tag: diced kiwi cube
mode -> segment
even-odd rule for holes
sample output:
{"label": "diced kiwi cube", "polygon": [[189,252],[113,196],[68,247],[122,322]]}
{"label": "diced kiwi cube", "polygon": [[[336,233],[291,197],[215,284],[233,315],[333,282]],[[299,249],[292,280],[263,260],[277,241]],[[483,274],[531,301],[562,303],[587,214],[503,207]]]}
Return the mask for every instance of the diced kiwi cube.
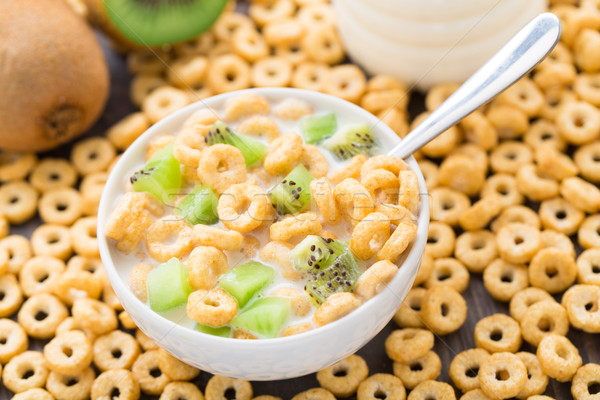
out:
{"label": "diced kiwi cube", "polygon": [[230,270],[222,276],[219,281],[219,285],[237,300],[239,308],[243,308],[247,304],[249,300],[270,282],[273,278],[274,274],[274,270],[270,267],[256,261],[249,261]]}
{"label": "diced kiwi cube", "polygon": [[300,121],[300,123],[302,134],[306,142],[311,144],[319,142],[333,135],[337,128],[337,116],[333,113],[326,113],[328,114],[316,115],[310,115],[303,117]]}
{"label": "diced kiwi cube", "polygon": [[200,224],[211,225],[218,222],[217,206],[218,200],[216,196],[210,187],[202,185],[197,185],[194,189],[181,200],[174,211],[175,215],[179,216],[187,220],[192,225]]}
{"label": "diced kiwi cube", "polygon": [[214,327],[206,325],[200,324],[196,324],[195,329],[196,330],[200,332],[212,335],[221,337],[228,338],[231,336],[231,328],[228,326]]}
{"label": "diced kiwi cube", "polygon": [[205,139],[206,143],[209,145],[220,143],[231,145],[239,149],[243,156],[247,166],[251,166],[262,160],[267,151],[267,146],[263,143],[253,138],[236,132],[230,127],[222,121],[217,121],[209,131]]}
{"label": "diced kiwi cube", "polygon": [[263,297],[255,301],[246,309],[240,313],[232,320],[231,325],[237,328],[243,329],[264,338],[273,338],[278,336],[289,314],[291,307],[289,299],[281,297]]}
{"label": "diced kiwi cube", "polygon": [[147,278],[147,288],[149,304],[152,310],[160,312],[165,311],[186,303],[191,290],[188,281],[188,270],[186,266],[176,258],[172,258],[166,262],[159,265],[150,271]]}
{"label": "diced kiwi cube", "polygon": [[279,214],[286,214],[300,212],[310,206],[311,199],[310,184],[313,178],[309,171],[300,163],[279,183],[270,190],[268,196],[271,202]]}
{"label": "diced kiwi cube", "polygon": [[165,204],[169,204],[174,200],[180,189],[182,184],[182,177],[180,165],[173,155],[172,150],[172,145],[169,145],[152,156],[141,170],[136,171],[130,178],[130,181],[134,190],[140,192],[148,192]]}

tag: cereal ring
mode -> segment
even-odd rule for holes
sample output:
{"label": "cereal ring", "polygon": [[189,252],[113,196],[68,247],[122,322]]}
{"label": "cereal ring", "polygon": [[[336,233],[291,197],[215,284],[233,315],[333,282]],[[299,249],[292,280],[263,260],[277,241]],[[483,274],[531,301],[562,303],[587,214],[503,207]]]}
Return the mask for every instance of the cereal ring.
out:
{"label": "cereal ring", "polygon": [[466,143],[459,146],[452,150],[451,155],[461,155],[466,156],[473,159],[473,160],[478,167],[486,173],[488,169],[488,159],[487,152],[481,146],[471,143]]}
{"label": "cereal ring", "polygon": [[422,302],[421,312],[425,325],[435,333],[443,335],[453,332],[459,329],[465,321],[467,314],[467,305],[460,293],[450,286],[436,286],[427,290]]}
{"label": "cereal ring", "polygon": [[81,298],[74,301],[71,311],[72,315],[76,323],[95,334],[101,335],[117,328],[118,324],[115,311],[107,305],[97,300],[86,298]]}
{"label": "cereal ring", "polygon": [[0,276],[0,293],[2,294],[2,298],[0,301],[0,317],[7,317],[13,315],[19,308],[23,300],[23,294],[20,286],[16,278],[13,274],[8,273],[4,275]]}
{"label": "cereal ring", "polygon": [[542,394],[545,391],[549,381],[548,376],[543,371],[540,363],[535,354],[524,352],[519,352],[515,354],[524,364],[527,370],[528,379],[525,386],[517,396],[519,398],[530,398],[530,396]]}
{"label": "cereal ring", "polygon": [[210,89],[217,94],[243,89],[248,88],[251,82],[251,72],[250,67],[244,59],[234,54],[224,54],[214,57],[210,62],[207,73],[206,81]]}
{"label": "cereal ring", "polygon": [[566,310],[570,322],[574,327],[590,333],[600,333],[600,313],[599,309],[600,295],[600,287],[593,285],[574,285],[565,292],[562,298],[562,303]]}
{"label": "cereal ring", "polygon": [[432,220],[440,221],[452,226],[457,225],[460,217],[464,211],[470,207],[471,202],[465,194],[446,187],[439,187],[432,190],[431,194],[431,212]]}
{"label": "cereal ring", "polygon": [[548,229],[541,232],[542,248],[546,248],[551,247],[557,248],[575,257],[575,249],[573,244],[569,237],[562,233],[558,232]]}
{"label": "cereal ring", "polygon": [[160,400],[179,400],[183,399],[188,400],[203,400],[204,398],[201,391],[194,383],[188,382],[169,382],[165,387],[159,399]]}
{"label": "cereal ring", "polygon": [[136,339],[141,347],[144,351],[147,351],[159,348],[157,344],[151,339],[143,333],[140,329],[136,329],[135,336]]}
{"label": "cereal ring", "polygon": [[90,273],[98,280],[104,283],[109,283],[108,278],[104,269],[102,262],[100,258],[89,258],[81,256],[75,256],[71,257],[67,263],[67,271],[85,271]]}
{"label": "cereal ring", "polygon": [[269,220],[271,208],[270,203],[263,189],[259,186],[245,183],[231,185],[223,192],[218,201],[217,211],[220,219],[227,228],[243,233],[246,233],[259,227],[265,221]]}
{"label": "cereal ring", "polygon": [[315,312],[312,320],[318,328],[319,327],[339,319],[343,317],[359,307],[362,301],[351,293],[345,292],[338,292],[340,293],[335,293],[329,296],[325,301]]}
{"label": "cereal ring", "polygon": [[507,398],[516,396],[524,389],[527,382],[527,370],[523,362],[516,355],[506,352],[491,354],[489,357],[482,361],[479,373],[480,386],[483,392],[488,396],[494,398]]}
{"label": "cereal ring", "polygon": [[[333,67],[329,72],[327,79],[324,83],[323,90],[326,93],[357,104],[366,90],[366,79],[365,75],[361,69],[355,65],[351,64],[346,64]],[[326,28],[313,32],[309,32],[305,38],[305,43],[318,41],[320,46],[322,40],[331,45],[326,47],[326,51],[331,52],[327,57],[322,54],[317,55],[314,53],[323,52],[323,49],[313,47],[309,48],[305,48],[307,52],[315,61],[327,62],[335,57],[331,53],[337,51],[336,45],[337,36],[331,28]],[[329,38],[323,39],[326,34]],[[315,40],[315,36],[321,36]]]}
{"label": "cereal ring", "polygon": [[310,235],[317,234],[322,230],[322,226],[318,219],[317,215],[313,212],[307,212],[295,215],[288,216],[277,222],[276,222],[269,227],[270,235],[270,240],[286,241],[295,236],[300,235]]}
{"label": "cereal ring", "polygon": [[408,395],[407,400],[435,399],[444,399],[455,400],[456,398],[454,393],[454,389],[448,384],[444,382],[440,382],[432,380],[427,380],[418,384]]}
{"label": "cereal ring", "polygon": [[2,318],[0,321],[0,364],[5,364],[17,355],[27,350],[29,341],[25,330],[18,324],[10,319]]}
{"label": "cereal ring", "polygon": [[22,392],[34,388],[39,388],[44,386],[48,375],[48,371],[45,360],[41,352],[35,351],[26,351],[10,359],[4,368],[2,379],[5,387],[15,393]]}
{"label": "cereal ring", "polygon": [[158,352],[158,363],[159,367],[163,373],[173,380],[180,380],[184,381],[194,379],[201,372],[196,368],[188,365],[171,355],[165,350],[159,347]]}
{"label": "cereal ring", "polygon": [[167,81],[160,76],[149,74],[142,74],[133,77],[129,91],[129,96],[132,103],[138,107],[141,107],[145,99],[156,89],[168,85]]}
{"label": "cereal ring", "polygon": [[[204,289],[208,290],[214,287],[218,282],[220,276],[229,270],[229,267],[226,255],[220,250],[211,246],[200,246],[195,248],[190,254],[186,262],[188,269],[188,280],[190,285],[193,290]],[[131,273],[130,275],[130,285],[131,283]],[[147,269],[144,266],[144,272]],[[146,266],[143,264],[137,264],[140,265]],[[144,277],[143,282],[146,282]],[[139,285],[141,290],[141,285]]]}
{"label": "cereal ring", "polygon": [[553,378],[560,382],[566,382],[571,380],[575,374],[577,370],[582,364],[582,359],[576,347],[564,336],[552,334],[543,338],[539,344],[536,353],[541,365],[542,369],[548,376]]}
{"label": "cereal ring", "polygon": [[457,83],[450,83],[443,83],[437,84],[430,88],[425,97],[425,106],[426,110],[430,111],[434,111],[436,109],[461,86]]}
{"label": "cereal ring", "polygon": [[412,389],[422,382],[428,380],[437,378],[441,372],[441,361],[438,355],[432,351],[428,351],[424,356],[419,358],[402,363],[398,362],[393,362],[393,371],[394,375],[401,379],[404,385],[408,389]]}
{"label": "cereal ring", "polygon": [[48,368],[55,372],[66,375],[76,375],[81,371],[89,367],[93,359],[92,346],[91,342],[83,332],[76,330],[61,333],[52,339],[49,343],[44,346],[44,355]]}
{"label": "cereal ring", "polygon": [[455,257],[465,265],[469,271],[477,273],[482,272],[497,256],[495,237],[490,231],[484,230],[476,231],[464,232],[456,239],[454,253]]}
{"label": "cereal ring", "polygon": [[91,400],[101,400],[113,397],[113,393],[119,393],[118,400],[134,400],[139,398],[140,390],[138,383],[131,372],[131,371],[124,369],[114,369],[101,373],[94,381],[91,390]]}
{"label": "cereal ring", "polygon": [[527,308],[521,319],[521,328],[524,340],[533,345],[537,346],[543,338],[551,334],[566,335],[569,328],[569,321],[565,309],[559,304],[552,300],[542,300],[536,302]]}
{"label": "cereal ring", "polygon": [[570,177],[563,180],[560,185],[560,195],[576,207],[584,212],[593,213],[600,210],[600,190],[594,185],[578,177]]}
{"label": "cereal ring", "polygon": [[260,251],[259,255],[261,260],[268,262],[274,262],[278,264],[281,269],[282,275],[284,278],[292,280],[298,280],[301,276],[300,272],[293,268],[290,253],[294,246],[282,241],[270,241]]}
{"label": "cereal ring", "polygon": [[10,400],[54,400],[54,396],[45,390],[40,388],[32,388],[16,394]]}
{"label": "cereal ring", "polygon": [[486,115],[488,119],[496,129],[500,139],[515,139],[520,137],[529,129],[529,119],[526,113],[519,108],[514,106],[497,102],[494,102],[487,108]]}
{"label": "cereal ring", "polygon": [[538,169],[542,171],[546,175],[559,181],[563,179],[577,175],[578,171],[577,167],[571,159],[571,158],[549,145],[542,145],[535,150],[535,158]]}
{"label": "cereal ring", "polygon": [[486,151],[491,150],[497,146],[498,140],[498,135],[495,128],[482,112],[475,111],[463,119],[459,124],[460,127],[464,133],[466,140],[480,146]]}
{"label": "cereal ring", "polygon": [[521,337],[521,329],[518,322],[504,314],[494,314],[478,321],[475,327],[474,335],[476,346],[484,349],[490,353],[505,352],[516,352],[520,347],[522,342]]}
{"label": "cereal ring", "polygon": [[406,391],[402,382],[403,381],[392,374],[378,373],[370,376],[359,384],[356,395],[357,400],[374,400],[383,396],[389,400],[405,400],[406,396]]}
{"label": "cereal ring", "polygon": [[485,349],[479,348],[475,348],[471,349],[465,350],[455,355],[450,364],[448,372],[449,376],[454,384],[463,392],[466,392],[480,387],[479,377],[479,373],[481,365],[490,355]]}
{"label": "cereal ring", "polygon": [[498,217],[492,222],[491,227],[493,232],[497,232],[507,224],[515,222],[527,224],[539,230],[541,227],[541,222],[537,213],[526,206],[516,205],[504,209]]}
{"label": "cereal ring", "polygon": [[230,185],[243,182],[247,179],[245,162],[241,151],[232,146],[224,144],[215,144],[204,149],[199,162],[198,171],[198,176],[202,182],[209,186],[218,193],[225,191]]}
{"label": "cereal ring", "polygon": [[409,328],[424,328],[425,326],[422,320],[420,313],[422,305],[422,301],[426,291],[426,289],[418,287],[413,287],[408,293],[402,304],[394,315],[394,320],[400,327]]}
{"label": "cereal ring", "polygon": [[31,171],[37,164],[37,158],[35,154],[31,153],[9,152],[4,151],[0,156],[0,182],[5,182],[15,180],[21,180],[27,177]]}
{"label": "cereal ring", "polygon": [[483,273],[483,282],[486,289],[493,298],[500,301],[507,302],[518,292],[524,289],[529,285],[528,272],[526,265],[508,263],[499,258],[488,264]]}
{"label": "cereal ring", "polygon": [[131,370],[134,378],[139,385],[142,392],[151,395],[158,395],[163,391],[166,385],[170,382],[170,378],[161,370],[158,364],[158,350],[150,350],[138,356],[133,365]]}
{"label": "cereal ring", "polygon": [[368,368],[367,364],[363,358],[357,355],[351,355],[346,358],[316,373],[316,377],[322,387],[328,390],[336,396],[341,397],[349,397],[355,394],[360,383],[366,379],[368,375]]}
{"label": "cereal ring", "polygon": [[431,191],[439,186],[439,173],[438,166],[432,162],[425,159],[418,161],[419,167],[424,178],[425,183],[428,191]]}
{"label": "cereal ring", "polygon": [[119,150],[124,150],[130,146],[138,137],[150,127],[150,122],[144,113],[140,112],[136,112],[128,115],[113,125],[106,131],[106,136],[113,146]]}
{"label": "cereal ring", "polygon": [[257,30],[251,27],[244,27],[236,29],[232,36],[230,41],[233,52],[247,61],[251,62],[255,62],[263,58],[268,56],[269,50],[264,38]]}
{"label": "cereal ring", "polygon": [[400,205],[394,204],[381,204],[376,206],[375,211],[386,215],[390,223],[397,226],[402,221],[412,222],[416,222],[417,220],[416,216],[409,211],[404,207]]}
{"label": "cereal ring", "polygon": [[78,271],[74,270],[70,270],[63,273],[57,277],[53,285],[52,290],[55,295],[67,305],[72,305],[77,298],[87,297],[96,299],[100,296],[103,286],[103,282],[99,280],[92,274],[87,271],[82,270]]}
{"label": "cereal ring", "polygon": [[560,108],[556,117],[556,123],[559,133],[563,139],[569,143],[577,145],[582,145],[595,141],[600,133],[600,114],[594,106],[588,103],[581,101],[574,101],[566,104]]}
{"label": "cereal ring", "polygon": [[216,227],[208,226],[202,224],[198,224],[193,227],[193,242],[196,244],[206,246],[212,246],[224,251],[231,250],[237,250],[243,245],[244,236],[238,232],[224,229]]}
{"label": "cereal ring", "polygon": [[376,256],[376,261],[385,260],[396,262],[402,254],[415,239],[417,227],[413,222],[401,221],[392,234],[381,249]]}
{"label": "cereal ring", "polygon": [[36,228],[31,235],[31,246],[35,255],[41,255],[50,256],[62,259],[67,259],[72,253],[72,240],[69,229],[63,226],[50,224],[43,224]]}
{"label": "cereal ring", "polygon": [[81,210],[84,215],[96,215],[97,213],[99,202],[105,185],[108,178],[108,174],[104,172],[94,173],[86,175],[82,180],[79,188],[81,195]]}
{"label": "cereal ring", "polygon": [[562,292],[574,282],[577,276],[577,267],[573,257],[560,249],[549,247],[540,250],[533,258],[529,266],[529,279],[532,286],[541,288],[551,293],[555,293]]}
{"label": "cereal ring", "polygon": [[70,228],[71,240],[73,248],[77,254],[92,258],[100,256],[96,235],[97,217],[93,216],[91,217],[83,217],[78,219]]}
{"label": "cereal ring", "polygon": [[531,79],[526,77],[519,80],[508,89],[500,94],[497,99],[500,103],[507,104],[517,107],[526,113],[530,118],[538,116],[543,106],[544,101],[544,97],[541,91]]}
{"label": "cereal ring", "polygon": [[240,124],[237,128],[237,132],[248,135],[263,137],[266,137],[270,142],[281,136],[281,133],[277,124],[277,123],[268,117],[260,115],[252,115],[240,123]]}
{"label": "cereal ring", "polygon": [[316,146],[310,145],[306,144],[308,145],[304,145],[301,157],[299,163],[304,165],[313,177],[318,179],[326,176],[329,170],[329,164],[327,160],[323,154],[319,150]]}
{"label": "cereal ring", "polygon": [[[390,229],[391,225],[388,216],[382,213],[375,212],[369,214],[358,223],[352,232],[349,247],[353,254],[362,260],[366,260],[376,255],[381,249],[390,237]],[[373,292],[369,298],[376,293]]]}
{"label": "cereal ring", "polygon": [[360,172],[361,182],[368,174],[377,169],[383,169],[391,172],[395,175],[399,177],[400,171],[406,171],[410,170],[407,164],[401,159],[397,157],[389,155],[379,155],[370,158],[364,162],[360,168]]}
{"label": "cereal ring", "polygon": [[425,329],[407,328],[397,330],[393,330],[385,341],[385,346],[386,354],[393,360],[397,362],[404,363],[422,357],[433,348],[434,342],[434,338],[433,333]]}
{"label": "cereal ring", "polygon": [[[423,154],[429,157],[435,158],[447,156],[449,154],[454,150],[461,140],[461,133],[457,126],[453,126],[443,132],[420,149]],[[409,128],[409,132],[412,130],[429,116],[430,112],[425,112],[416,116],[412,121]]]}
{"label": "cereal ring", "polygon": [[[344,52],[340,37],[339,36],[336,29],[332,26],[326,26],[309,30],[302,39],[302,48],[307,54],[312,61],[333,65],[342,61],[344,57]],[[363,74],[363,78],[366,86],[366,81]]]}
{"label": "cereal ring", "polygon": [[515,178],[509,174],[499,173],[488,177],[481,190],[481,197],[498,196],[501,201],[503,206],[507,207],[524,203],[524,196],[517,190]]}
{"label": "cereal ring", "polygon": [[581,253],[577,258],[578,278],[578,283],[589,284],[594,284],[600,286],[600,249],[588,249]]}
{"label": "cereal ring", "polygon": [[202,151],[206,146],[205,138],[211,127],[210,125],[205,125],[201,127],[197,125],[193,127],[182,128],[182,130],[175,139],[173,147],[173,155],[180,163],[189,168],[196,169],[202,156]]}
{"label": "cereal ring", "polygon": [[315,202],[318,208],[324,223],[330,223],[335,224],[339,222],[340,216],[332,190],[330,181],[326,178],[321,178],[319,179],[313,179],[310,183],[310,189],[312,198]]}
{"label": "cereal ring", "polygon": [[238,308],[236,299],[220,288],[215,288],[209,291],[203,290],[197,290],[191,293],[187,301],[186,310],[188,316],[195,321],[202,324],[216,327],[228,324],[236,314]]}
{"label": "cereal ring", "polygon": [[600,375],[600,365],[592,363],[589,363],[579,368],[573,378],[571,386],[571,392],[575,400],[593,399],[597,394],[597,388],[600,383],[598,378]]}
{"label": "cereal ring", "polygon": [[396,265],[386,260],[382,260],[373,264],[365,271],[361,274],[357,282],[354,292],[358,297],[365,301],[371,298],[383,290],[394,277],[398,269]]}
{"label": "cereal ring", "polygon": [[44,193],[39,201],[39,213],[43,222],[53,224],[66,225],[70,225],[79,218],[82,212],[82,201],[80,193],[76,190],[71,188],[63,188],[50,191]]}
{"label": "cereal ring", "polygon": [[82,371],[78,371],[78,373],[73,375],[65,375],[52,371],[49,373],[46,384],[46,387],[50,393],[58,399],[84,400],[89,399],[93,382],[95,378],[95,371],[91,368],[87,368]]}
{"label": "cereal ring", "polygon": [[205,393],[206,400],[223,400],[227,398],[225,394],[228,391],[233,391],[236,400],[250,400],[253,395],[253,390],[250,382],[239,379],[234,379],[215,375],[210,378],[206,386]]}
{"label": "cereal ring", "polygon": [[157,122],[178,110],[188,105],[190,101],[188,95],[185,91],[169,86],[162,86],[155,89],[144,98],[142,103],[141,108],[152,124]]}
{"label": "cereal ring", "polygon": [[535,149],[542,145],[547,145],[552,147],[559,151],[564,151],[566,147],[566,143],[560,136],[554,123],[545,119],[539,119],[531,124],[530,128],[526,133],[524,137],[524,142],[529,145],[533,149]]}
{"label": "cereal ring", "polygon": [[12,224],[20,224],[25,222],[33,217],[37,210],[37,205],[38,195],[35,189],[25,181],[14,181],[5,183],[0,186],[0,213]]}
{"label": "cereal ring", "polygon": [[292,78],[293,65],[291,61],[282,56],[272,56],[262,58],[253,65],[250,73],[251,77],[252,86],[257,87],[284,87],[288,86]]}
{"label": "cereal ring", "polygon": [[509,310],[512,317],[517,321],[521,321],[525,313],[529,307],[538,302],[546,300],[554,301],[551,295],[545,291],[534,287],[529,287],[519,291],[512,296],[509,306]]}
{"label": "cereal ring", "polygon": [[[184,220],[178,220],[171,217],[165,217],[154,222],[149,228],[146,234],[146,244],[148,252],[152,258],[161,262],[165,262],[173,257],[180,257],[187,253],[192,248],[193,244],[192,227]],[[170,237],[176,233],[176,240],[170,242]],[[168,239],[170,244],[165,243]]]}
{"label": "cereal ring", "polygon": [[29,180],[32,186],[37,190],[41,192],[45,192],[49,190],[74,186],[77,181],[77,172],[73,166],[67,161],[63,159],[45,158],[34,168],[30,176]]}
{"label": "cereal ring", "polygon": [[540,219],[544,228],[554,230],[565,234],[566,235],[571,235],[577,231],[585,216],[584,212],[581,211],[570,203],[562,198],[559,197],[554,199],[545,200],[541,203],[539,211]]}
{"label": "cereal ring", "polygon": [[54,257],[44,256],[37,256],[27,260],[19,273],[19,281],[25,295],[29,297],[37,293],[45,292],[50,293],[59,275],[63,273],[66,267],[63,261]]}
{"label": "cereal ring", "polygon": [[482,229],[488,225],[491,219],[498,215],[502,210],[503,204],[500,196],[495,195],[493,196],[483,197],[462,213],[459,218],[459,223],[464,230],[477,230]]}
{"label": "cereal ring", "polygon": [[331,392],[323,388],[319,387],[310,389],[297,394],[290,400],[335,400],[336,398]]}
{"label": "cereal ring", "polygon": [[528,146],[521,142],[513,141],[505,141],[496,146],[490,155],[490,161],[491,169],[496,173],[502,173],[515,174],[521,166],[529,164],[533,161],[533,157],[531,149]]}
{"label": "cereal ring", "polygon": [[312,310],[312,306],[310,300],[306,294],[306,293],[298,289],[289,287],[282,287],[270,293],[270,295],[288,298],[290,301],[293,314],[297,316],[305,316]]}
{"label": "cereal ring", "polygon": [[429,277],[425,282],[425,286],[427,289],[438,286],[451,286],[459,292],[462,293],[467,289],[469,282],[469,273],[465,266],[459,261],[453,258],[443,258],[435,259],[433,270]]}
{"label": "cereal ring", "polygon": [[459,154],[454,154],[445,159],[440,166],[438,179],[441,184],[450,188],[464,193],[469,196],[476,194],[481,188],[485,181],[485,171],[477,165],[473,159],[465,155]]}
{"label": "cereal ring", "polygon": [[94,364],[100,371],[104,371],[121,368],[128,369],[132,366],[135,360],[141,352],[138,344],[134,337],[122,331],[116,330],[99,337],[93,342],[93,360]]}
{"label": "cereal ring", "polygon": [[83,175],[96,172],[104,171],[116,155],[116,150],[108,139],[100,137],[93,137],[82,140],[73,147],[71,154],[71,161],[78,172]]}
{"label": "cereal ring", "polygon": [[345,179],[334,187],[333,193],[342,215],[344,216],[354,225],[361,221],[370,213],[374,210],[375,204],[368,190],[356,180],[352,178]]}
{"label": "cereal ring", "polygon": [[322,63],[304,62],[296,66],[296,68],[292,75],[291,86],[297,88],[318,91],[322,91],[329,73],[329,66]]}
{"label": "cereal ring", "polygon": [[44,293],[40,293],[31,297],[24,302],[17,315],[18,321],[28,334],[30,336],[35,338],[46,339],[54,336],[56,328],[68,315],[68,311],[64,304],[57,298],[50,294]]}
{"label": "cereal ring", "polygon": [[525,263],[531,260],[541,247],[541,239],[539,230],[529,225],[522,223],[508,223],[499,230],[496,238],[496,242],[499,254],[506,261],[511,263],[520,264]]}
{"label": "cereal ring", "polygon": [[600,247],[600,214],[596,214],[586,218],[580,226],[578,232],[577,238],[579,243],[583,248],[588,249]]}
{"label": "cereal ring", "polygon": [[574,154],[574,160],[578,167],[583,178],[589,181],[596,183],[600,182],[600,172],[598,172],[598,167],[600,164],[600,143],[594,142],[580,147]]}
{"label": "cereal ring", "polygon": [[303,152],[302,138],[297,133],[288,133],[274,140],[271,144],[263,163],[265,171],[272,175],[286,174],[292,169],[300,159]]}
{"label": "cereal ring", "polygon": [[[367,90],[360,102],[361,107],[374,114],[385,113],[381,115],[384,115],[388,113],[404,117],[404,112],[399,110],[405,109],[406,104],[409,96],[406,89],[396,88],[398,89],[387,89],[372,91]],[[397,132],[391,124],[383,118],[380,119]],[[401,118],[406,125],[406,129],[408,129],[408,124],[406,124],[405,118]],[[394,112],[395,109],[398,112]]]}
{"label": "cereal ring", "polygon": [[434,258],[442,258],[451,256],[454,250],[456,236],[453,229],[448,225],[442,222],[434,222],[436,221],[430,223],[428,231],[428,234],[426,246],[426,251]]}
{"label": "cereal ring", "polygon": [[367,156],[364,154],[360,154],[355,156],[350,160],[346,166],[330,174],[329,178],[331,182],[337,185],[338,184],[345,179],[350,178],[359,179],[361,174],[362,165],[367,161]]}

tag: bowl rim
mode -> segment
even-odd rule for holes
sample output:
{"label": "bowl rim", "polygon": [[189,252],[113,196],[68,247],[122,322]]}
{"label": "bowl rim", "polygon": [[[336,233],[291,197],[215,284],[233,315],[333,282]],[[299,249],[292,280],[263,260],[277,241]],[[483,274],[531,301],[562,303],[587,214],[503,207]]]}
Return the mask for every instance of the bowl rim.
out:
{"label": "bowl rim", "polygon": [[[209,335],[181,325],[153,311],[133,294],[119,274],[110,254],[108,241],[105,235],[104,222],[109,218],[110,208],[109,200],[113,201],[125,191],[121,189],[116,190],[116,194],[110,195],[111,187],[123,187],[123,173],[130,173],[131,167],[126,165],[129,158],[134,158],[140,151],[144,152],[151,139],[169,133],[164,127],[172,124],[174,120],[184,120],[195,112],[202,108],[211,108],[213,104],[221,105],[228,98],[247,93],[261,94],[267,97],[272,96],[282,98],[298,96],[309,102],[306,97],[317,97],[335,104],[335,108],[348,108],[359,115],[364,116],[368,123],[382,125],[378,129],[388,131],[386,135],[401,140],[391,129],[375,116],[357,105],[337,97],[322,93],[303,89],[278,88],[251,88],[224,93],[207,98],[191,104],[169,115],[153,125],[135,140],[124,152],[109,174],[99,205],[97,217],[97,236],[100,254],[105,269],[112,287],[124,308],[134,320],[138,318],[171,327],[164,336],[176,334],[191,341],[200,341],[207,346],[219,346],[226,345],[229,351],[253,349],[259,351],[263,348],[288,347],[289,342],[308,341],[312,338],[334,330],[345,321],[367,314],[384,299],[383,293],[393,291],[393,287],[400,287],[406,283],[400,281],[402,274],[397,273],[384,289],[374,297],[363,303],[349,314],[333,322],[300,334],[285,337],[265,338],[258,340],[242,340]],[[399,269],[411,258],[416,257],[414,270],[409,275],[409,287],[414,282],[423,252],[415,254],[420,236],[424,246],[429,219],[429,201],[424,179],[416,160],[411,156],[405,160],[418,177],[421,202],[420,210],[417,219],[417,236]],[[141,310],[138,315],[127,310],[127,305],[136,305],[136,310]],[[151,336],[140,327],[145,334]]]}

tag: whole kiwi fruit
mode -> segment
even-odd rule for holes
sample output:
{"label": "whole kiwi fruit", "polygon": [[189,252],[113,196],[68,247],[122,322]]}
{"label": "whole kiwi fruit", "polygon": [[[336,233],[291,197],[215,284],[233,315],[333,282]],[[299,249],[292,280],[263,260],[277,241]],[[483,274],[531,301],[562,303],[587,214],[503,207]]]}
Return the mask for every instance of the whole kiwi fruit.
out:
{"label": "whole kiwi fruit", "polygon": [[90,26],[62,0],[19,0],[15,1],[0,1],[0,84],[2,94],[0,98],[0,149],[15,151],[43,151],[51,149],[82,134],[95,122],[103,110],[109,91],[109,73],[102,50]]}

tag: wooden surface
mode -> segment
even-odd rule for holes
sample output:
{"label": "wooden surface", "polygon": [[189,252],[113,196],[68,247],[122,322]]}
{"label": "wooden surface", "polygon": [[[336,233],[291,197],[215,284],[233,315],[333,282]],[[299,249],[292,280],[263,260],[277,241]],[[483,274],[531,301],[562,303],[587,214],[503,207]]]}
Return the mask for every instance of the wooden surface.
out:
{"label": "wooden surface", "polygon": [[[434,349],[442,361],[442,375],[437,379],[451,383],[448,374],[449,365],[454,355],[464,350],[475,346],[473,336],[474,327],[477,321],[486,316],[496,313],[508,313],[508,304],[494,301],[484,288],[480,275],[472,275],[470,284],[464,295],[468,305],[468,318],[460,330],[447,336],[436,337]],[[101,37],[111,72],[111,93],[105,112],[93,129],[87,135],[102,135],[108,127],[136,109],[129,100],[129,85],[131,77],[127,71],[124,58],[114,53]],[[297,393],[318,385],[315,375],[310,375],[294,379],[268,382],[253,382],[254,395],[269,394],[288,399]],[[370,374],[379,372],[392,373],[392,361],[386,356],[383,343],[390,332],[398,327],[391,321],[386,328],[368,344],[358,352],[368,363]],[[572,328],[567,336],[578,347],[584,362],[600,362],[600,338]],[[551,379],[546,394],[557,399],[571,399],[570,383],[563,384]],[[39,224],[39,220],[34,220],[22,226],[11,228],[11,233],[28,235]],[[68,145],[46,154],[53,156],[68,157],[72,145]],[[422,109],[422,96],[415,94],[411,103],[411,110],[416,111]],[[195,380],[202,391],[211,375],[203,373]],[[0,390],[0,399],[10,399],[9,392],[2,386]],[[43,341],[33,341],[32,347],[42,349]],[[524,343],[522,350],[535,352],[535,348]],[[154,399],[158,397],[146,396],[145,399]],[[461,392],[457,391],[457,399]]]}

